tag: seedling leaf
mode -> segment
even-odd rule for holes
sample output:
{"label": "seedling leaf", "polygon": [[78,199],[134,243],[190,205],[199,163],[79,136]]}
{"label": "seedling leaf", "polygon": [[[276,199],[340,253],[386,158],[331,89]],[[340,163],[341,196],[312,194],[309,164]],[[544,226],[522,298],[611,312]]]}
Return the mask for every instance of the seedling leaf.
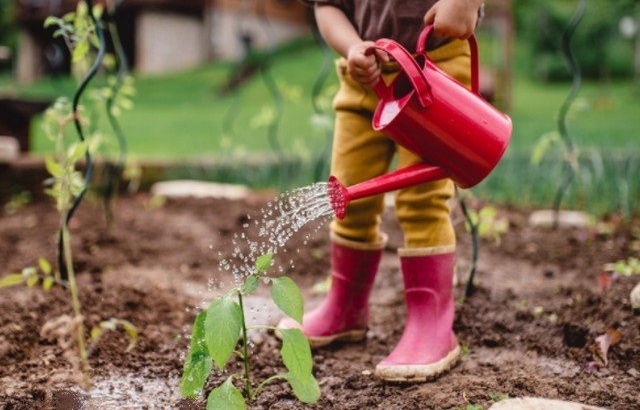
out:
{"label": "seedling leaf", "polygon": [[48,172],[55,178],[61,178],[64,176],[65,172],[62,166],[56,162],[54,158],[48,155],[45,159],[45,166]]}
{"label": "seedling leaf", "polygon": [[302,376],[298,376],[288,373],[284,376],[291,386],[295,395],[301,402],[308,403],[315,403],[320,398],[321,392],[317,380],[310,373]]}
{"label": "seedling leaf", "polygon": [[0,288],[12,286],[17,285],[22,283],[27,279],[21,274],[10,274],[0,280]]}
{"label": "seedling leaf", "polygon": [[303,306],[303,297],[297,285],[289,277],[280,277],[276,278],[272,278],[271,296],[275,304],[286,314],[300,323],[302,323],[304,307]]}
{"label": "seedling leaf", "polygon": [[205,339],[209,354],[220,370],[223,370],[225,365],[233,353],[240,334],[242,323],[242,312],[240,306],[230,298],[231,293],[223,297],[218,299],[211,303],[207,311],[205,322]]}
{"label": "seedling leaf", "polygon": [[207,410],[219,410],[223,409],[228,410],[242,410],[246,409],[244,398],[240,392],[232,383],[232,377],[229,377],[222,385],[211,391],[207,401]]}
{"label": "seedling leaf", "polygon": [[46,28],[52,25],[57,24],[61,24],[62,22],[63,21],[59,18],[54,16],[48,16],[45,20],[43,24],[43,27]]}
{"label": "seedling leaf", "polygon": [[51,277],[45,277],[43,280],[42,286],[44,291],[49,291],[52,287],[54,283],[54,279]]}
{"label": "seedling leaf", "polygon": [[307,339],[299,329],[279,329],[282,336],[283,343],[281,351],[283,362],[291,374],[295,377],[300,378],[311,374],[313,362],[310,347]]}
{"label": "seedling leaf", "polygon": [[259,273],[263,273],[264,272],[271,266],[274,254],[272,253],[267,253],[258,257],[255,264],[256,271]]}
{"label": "seedling leaf", "polygon": [[38,259],[39,266],[41,271],[46,275],[50,275],[52,270],[51,264],[45,259],[41,257],[41,258]]}
{"label": "seedling leaf", "polygon": [[26,282],[28,287],[32,287],[38,284],[39,280],[38,276],[29,276]]}
{"label": "seedling leaf", "polygon": [[251,275],[246,278],[246,279],[242,289],[242,293],[244,294],[248,294],[252,293],[258,288],[259,282],[258,277],[255,275]]}
{"label": "seedling leaf", "polygon": [[89,41],[81,41],[76,44],[76,46],[74,50],[73,49],[72,58],[72,63],[76,63],[82,60],[89,51],[90,47],[90,45]]}
{"label": "seedling leaf", "polygon": [[196,397],[203,388],[211,370],[212,366],[212,360],[208,352],[205,339],[205,320],[207,312],[202,310],[197,316],[194,322],[189,353],[185,361],[181,382],[180,389],[182,397]]}

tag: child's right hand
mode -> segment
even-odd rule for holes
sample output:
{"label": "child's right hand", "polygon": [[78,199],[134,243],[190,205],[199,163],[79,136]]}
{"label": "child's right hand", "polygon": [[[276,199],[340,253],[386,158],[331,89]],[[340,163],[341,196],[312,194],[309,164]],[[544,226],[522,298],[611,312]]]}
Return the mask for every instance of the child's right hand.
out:
{"label": "child's right hand", "polygon": [[367,50],[374,46],[374,42],[368,41],[362,41],[352,45],[348,50],[347,57],[347,70],[352,79],[361,85],[371,87],[376,84],[380,77],[381,73],[379,61],[388,62],[389,58],[387,54],[378,50],[374,53],[366,53]]}

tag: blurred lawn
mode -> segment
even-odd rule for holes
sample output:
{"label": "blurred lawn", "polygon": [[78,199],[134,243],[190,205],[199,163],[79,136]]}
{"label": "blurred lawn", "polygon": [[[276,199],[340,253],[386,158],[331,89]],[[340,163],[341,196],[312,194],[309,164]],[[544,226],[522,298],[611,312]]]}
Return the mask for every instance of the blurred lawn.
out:
{"label": "blurred lawn", "polygon": [[[130,158],[169,157],[175,159],[221,158],[233,167],[220,174],[194,176],[260,185],[277,183],[279,171],[259,168],[251,170],[241,164],[244,154],[288,153],[300,158],[299,169],[287,171],[289,183],[301,185],[318,179],[320,174],[309,172],[305,160],[319,156],[330,137],[331,114],[330,101],[338,86],[331,54],[326,61],[320,48],[309,38],[290,45],[272,58],[267,78],[257,73],[234,93],[223,95],[220,91],[231,75],[238,72],[238,67],[228,62],[210,64],[191,71],[161,76],[137,76],[136,81],[137,94],[134,109],[123,113],[120,120],[127,137]],[[586,83],[582,87],[568,118],[569,133],[581,155],[578,173],[566,196],[565,205],[600,213],[622,210],[627,213],[640,208],[640,132],[636,124],[640,106],[640,90],[630,82]],[[492,200],[520,205],[549,206],[562,176],[562,145],[552,146],[538,167],[531,164],[531,151],[543,134],[557,130],[558,111],[569,91],[569,83],[543,84],[534,82],[525,75],[516,74],[513,86],[512,116],[514,129],[511,145],[496,171],[472,192]],[[71,79],[49,80],[24,88],[13,87],[8,76],[0,76],[0,90],[28,97],[72,96],[75,87]],[[328,77],[316,101],[325,114],[319,118],[314,113],[311,96],[314,85],[323,69],[323,63]],[[32,144],[36,153],[51,152],[53,144],[44,137],[36,120]],[[269,88],[270,79],[278,85],[282,95],[275,99]],[[96,125],[105,132],[110,131],[104,118]],[[523,62],[517,57],[514,65],[522,71]]]}
{"label": "blurred lawn", "polygon": [[[223,62],[176,74],[157,76],[139,76],[136,80],[137,95],[134,110],[122,113],[121,122],[127,136],[131,155],[138,157],[199,157],[228,153],[229,151],[258,153],[271,151],[269,140],[269,121],[273,119],[278,106],[261,73],[256,74],[235,93],[224,96],[219,91],[232,73],[238,70],[233,64]],[[316,152],[325,144],[325,131],[312,121],[313,113],[311,90],[321,71],[324,60],[320,48],[308,39],[273,57],[269,72],[282,92],[281,113],[275,132],[279,145],[287,152]],[[640,110],[640,96],[628,82],[585,83],[572,109],[568,124],[571,135],[579,147],[598,147],[602,149],[637,147],[640,135],[634,120]],[[514,123],[512,150],[531,149],[542,134],[556,129],[557,112],[568,92],[570,84],[545,84],[535,83],[523,76],[516,75],[513,90],[513,108],[511,113]],[[22,95],[54,98],[58,95],[72,96],[74,84],[68,79],[44,81],[26,88],[14,90]],[[332,61],[328,61],[329,76],[320,103],[327,109],[337,81],[333,68]],[[33,144],[35,152],[48,152],[53,144],[45,139],[36,122]],[[100,123],[101,129],[109,131],[108,123]],[[8,87],[6,79],[0,78],[0,85]]]}

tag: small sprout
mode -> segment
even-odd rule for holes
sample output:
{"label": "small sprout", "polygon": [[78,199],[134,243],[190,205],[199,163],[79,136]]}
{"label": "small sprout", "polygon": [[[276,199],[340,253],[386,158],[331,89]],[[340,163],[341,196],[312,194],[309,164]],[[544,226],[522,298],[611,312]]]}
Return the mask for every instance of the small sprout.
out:
{"label": "small sprout", "polygon": [[533,308],[532,313],[535,317],[537,317],[541,316],[544,312],[544,308],[541,306],[537,306]]}
{"label": "small sprout", "polygon": [[509,398],[508,394],[502,394],[495,392],[494,392],[490,394],[490,397],[492,401],[497,402],[501,401],[506,400]]}

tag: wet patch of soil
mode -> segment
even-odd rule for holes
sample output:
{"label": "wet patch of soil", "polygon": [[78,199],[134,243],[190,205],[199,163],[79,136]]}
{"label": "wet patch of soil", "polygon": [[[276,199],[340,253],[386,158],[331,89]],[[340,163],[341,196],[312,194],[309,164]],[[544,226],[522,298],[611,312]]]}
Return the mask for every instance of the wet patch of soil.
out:
{"label": "wet patch of soil", "polygon": [[[628,296],[640,277],[617,277],[605,292],[600,288],[598,277],[604,264],[640,254],[640,217],[627,222],[611,217],[604,226],[581,229],[558,229],[532,228],[527,222],[529,211],[500,209],[498,216],[509,220],[509,230],[496,239],[482,239],[475,293],[466,299],[462,298],[471,256],[471,243],[458,209],[454,213],[459,240],[456,333],[467,354],[451,372],[435,382],[404,385],[381,382],[372,375],[376,364],[390,352],[402,333],[405,312],[401,276],[395,250],[401,246],[401,235],[389,210],[383,227],[390,237],[373,293],[370,329],[364,342],[327,347],[314,352],[314,372],[323,394],[317,405],[305,406],[297,401],[285,383],[272,383],[250,407],[256,409],[348,409],[381,408],[428,409],[465,408],[469,403],[487,408],[502,397],[535,396],[576,401],[616,409],[640,408],[640,313],[632,310]],[[141,333],[133,350],[126,352],[128,341],[123,332],[110,332],[94,347],[90,359],[94,387],[86,392],[75,385],[73,366],[74,348],[63,331],[53,335],[45,331],[73,314],[66,290],[55,286],[49,293],[37,288],[16,287],[0,290],[0,402],[4,409],[64,408],[204,408],[204,401],[189,402],[180,398],[177,389],[190,329],[196,310],[229,285],[231,279],[221,275],[217,264],[233,250],[232,237],[246,225],[247,215],[257,216],[274,194],[260,193],[240,201],[217,199],[179,199],[160,204],[144,193],[118,199],[115,220],[108,228],[100,204],[88,201],[81,206],[71,225],[73,250],[85,322],[90,327],[112,317],[131,321]],[[14,213],[0,215],[0,277],[36,264],[39,256],[54,261],[58,218],[51,202],[34,202]],[[305,293],[308,308],[322,298],[311,289],[327,275],[329,246],[327,228],[310,225],[290,240],[280,262]],[[255,334],[253,373],[260,379],[283,369],[276,353],[280,342],[270,333]],[[593,360],[590,347],[609,327],[622,333],[621,341],[608,351],[608,366],[590,370],[588,364]],[[276,323],[280,315],[263,292],[252,299],[254,320]],[[209,391],[226,376],[215,373],[206,385]]]}

